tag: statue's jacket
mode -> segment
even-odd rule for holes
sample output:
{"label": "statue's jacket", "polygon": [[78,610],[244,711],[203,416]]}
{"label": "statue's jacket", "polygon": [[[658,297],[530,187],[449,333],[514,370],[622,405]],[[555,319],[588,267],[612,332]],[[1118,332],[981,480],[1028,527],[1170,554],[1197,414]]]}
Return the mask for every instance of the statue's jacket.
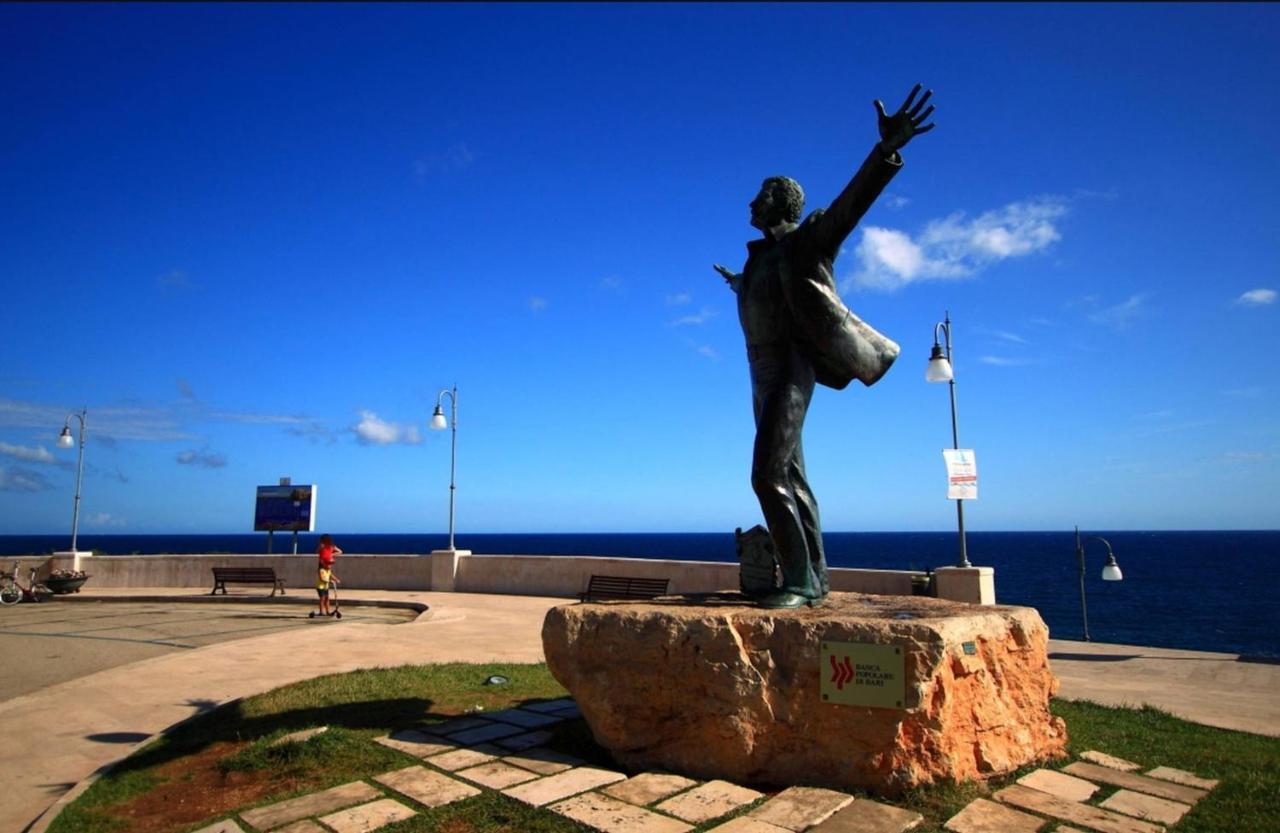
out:
{"label": "statue's jacket", "polygon": [[832,268],[841,245],[902,165],[899,155],[887,160],[876,146],[847,186],[826,210],[817,210],[777,241],[759,240],[748,243],[749,254],[769,245],[784,246],[783,256],[778,259],[779,277],[791,322],[790,331],[801,351],[813,365],[818,383],[841,390],[854,378],[869,386],[882,378],[898,355],[900,346],[861,320],[840,300]]}

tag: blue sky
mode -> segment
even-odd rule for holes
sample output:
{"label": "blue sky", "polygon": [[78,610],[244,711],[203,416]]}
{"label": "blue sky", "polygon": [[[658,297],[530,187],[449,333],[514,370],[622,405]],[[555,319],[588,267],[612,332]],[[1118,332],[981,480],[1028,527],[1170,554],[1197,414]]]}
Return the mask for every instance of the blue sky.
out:
{"label": "blue sky", "polygon": [[458,533],[469,531],[721,531],[760,520],[748,479],[753,430],[745,356],[733,298],[710,264],[742,265],[749,203],[764,176],[787,173],[805,185],[811,210],[829,204],[877,141],[873,98],[895,108],[916,81],[935,89],[937,128],[904,149],[905,167],[847,241],[835,271],[849,307],[902,345],[902,358],[878,385],[816,393],[804,437],[809,471],[828,530],[950,530],[954,522],[940,450],[951,444],[947,387],[923,382],[935,323],[951,311],[962,446],[976,448],[981,496],[965,506],[969,529],[1280,528],[1280,390],[1274,364],[1280,328],[1280,166],[1277,162],[1280,8],[1261,5],[141,5],[0,5],[0,353],[0,533],[58,533],[69,530],[76,454],[54,445],[69,410],[89,408],[81,533],[250,532],[254,489],[285,476],[318,486],[319,527],[336,532],[435,532],[447,527],[449,435],[426,430],[439,389],[458,384]]}

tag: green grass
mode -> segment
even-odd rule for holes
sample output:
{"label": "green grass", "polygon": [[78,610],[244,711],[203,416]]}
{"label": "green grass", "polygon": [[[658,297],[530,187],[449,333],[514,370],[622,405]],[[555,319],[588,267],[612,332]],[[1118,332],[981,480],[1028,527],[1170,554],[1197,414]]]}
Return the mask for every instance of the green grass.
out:
{"label": "green grass", "polygon": [[[123,762],[67,808],[50,827],[51,833],[111,833],[122,828],[115,807],[162,784],[159,767],[227,740],[244,744],[217,763],[223,773],[265,773],[301,787],[274,793],[258,803],[266,804],[406,766],[418,760],[371,742],[372,738],[406,726],[423,726],[472,711],[490,711],[567,694],[541,665],[452,664],[375,670],[323,677],[278,689],[200,716]],[[1170,766],[1223,781],[1170,831],[1177,833],[1280,832],[1274,804],[1280,793],[1280,740],[1191,724],[1154,709],[1114,709],[1090,703],[1055,701],[1052,711],[1067,722],[1072,757],[1093,748],[1149,767]],[[576,823],[486,790],[481,796],[431,811],[383,829],[390,833],[556,833],[586,830]],[[1028,768],[988,783],[939,784],[911,791],[893,802],[926,816],[919,833],[943,833],[945,821],[973,800],[1001,788],[1032,769]],[[580,720],[558,725],[548,745],[603,767],[615,766]],[[271,746],[271,742],[288,733],[322,724],[331,728],[305,742]],[[482,682],[493,673],[507,676],[508,685],[486,686]],[[1109,787],[1099,793],[1094,804],[1115,791]],[[695,829],[700,831],[724,822],[723,818]]]}

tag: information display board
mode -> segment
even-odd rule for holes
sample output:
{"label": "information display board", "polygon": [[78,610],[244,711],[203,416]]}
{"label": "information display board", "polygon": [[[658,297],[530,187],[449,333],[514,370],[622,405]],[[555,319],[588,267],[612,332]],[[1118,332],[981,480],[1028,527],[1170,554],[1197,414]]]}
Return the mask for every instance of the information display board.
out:
{"label": "information display board", "polygon": [[978,490],[976,459],[973,449],[944,449],[943,454],[948,474],[948,499],[959,500],[977,500]]}
{"label": "information display board", "polygon": [[315,531],[315,504],[317,487],[313,485],[278,485],[257,487],[254,522],[254,531]]}
{"label": "information display board", "polygon": [[823,703],[903,709],[905,696],[905,659],[902,647],[893,645],[823,641],[820,647],[820,692]]}

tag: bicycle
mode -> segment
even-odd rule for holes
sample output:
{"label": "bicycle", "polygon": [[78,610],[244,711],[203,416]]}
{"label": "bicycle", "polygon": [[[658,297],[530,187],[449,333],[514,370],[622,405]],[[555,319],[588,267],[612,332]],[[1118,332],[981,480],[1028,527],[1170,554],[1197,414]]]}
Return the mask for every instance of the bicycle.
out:
{"label": "bicycle", "polygon": [[0,572],[0,604],[9,605],[17,604],[22,601],[41,602],[44,595],[51,595],[51,591],[42,583],[36,581],[37,568],[29,568],[28,577],[26,586],[22,585],[18,579],[21,561],[15,561],[11,572]]}

